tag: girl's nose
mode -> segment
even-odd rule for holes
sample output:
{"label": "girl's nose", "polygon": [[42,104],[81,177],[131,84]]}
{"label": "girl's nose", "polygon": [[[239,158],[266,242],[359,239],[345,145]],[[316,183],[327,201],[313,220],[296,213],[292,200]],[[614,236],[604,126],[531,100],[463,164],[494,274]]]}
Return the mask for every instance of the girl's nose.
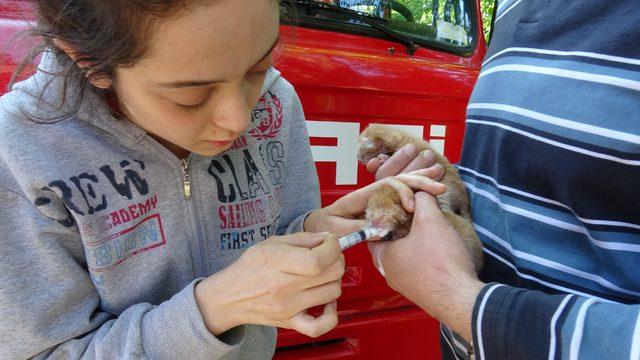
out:
{"label": "girl's nose", "polygon": [[213,114],[211,120],[216,126],[216,127],[224,129],[235,134],[239,134],[245,131],[249,125],[251,120],[251,110],[247,103],[245,94],[240,91],[231,90],[218,98],[218,104]]}

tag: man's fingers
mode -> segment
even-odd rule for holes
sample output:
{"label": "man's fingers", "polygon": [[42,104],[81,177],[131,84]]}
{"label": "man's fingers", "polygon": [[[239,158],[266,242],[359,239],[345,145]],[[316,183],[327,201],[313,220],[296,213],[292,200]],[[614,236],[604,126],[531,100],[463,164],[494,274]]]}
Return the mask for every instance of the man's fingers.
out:
{"label": "man's fingers", "polygon": [[365,166],[368,172],[373,173],[375,173],[381,165],[385,163],[389,158],[389,156],[385,154],[381,154],[376,157],[377,158],[372,158]]}
{"label": "man's fingers", "polygon": [[434,218],[443,216],[440,210],[439,205],[437,200],[434,196],[424,192],[416,192],[415,197],[416,209],[414,213],[414,220],[412,224],[412,230],[413,228],[413,224],[424,223],[428,223],[431,221],[438,221]]}
{"label": "man's fingers", "polygon": [[430,150],[423,150],[419,155],[414,157],[411,161],[401,172],[404,173],[408,173],[416,170],[423,169],[430,167],[435,163],[436,158],[434,153]]}
{"label": "man's fingers", "polygon": [[389,244],[385,241],[368,241],[367,245],[371,254],[374,265],[378,270],[382,276],[386,276],[384,270],[382,263],[382,256],[385,249]]}
{"label": "man's fingers", "polygon": [[394,176],[402,172],[405,167],[411,163],[418,153],[415,145],[411,144],[407,144],[402,148],[394,154],[386,161],[380,166],[376,172],[376,180],[382,179],[390,176]]}
{"label": "man's fingers", "polygon": [[379,158],[382,163],[383,163],[387,161],[387,160],[391,157],[385,154],[381,154],[379,155],[378,156],[378,160]]}
{"label": "man's fingers", "polygon": [[381,159],[377,158],[372,158],[374,159],[369,160],[365,166],[368,172],[373,173],[375,173],[383,163]]}
{"label": "man's fingers", "polygon": [[317,337],[333,329],[338,324],[337,307],[337,302],[332,302],[325,305],[324,310],[322,315],[316,318],[306,313],[306,310],[295,315],[288,321],[291,328],[305,335],[312,337]]}

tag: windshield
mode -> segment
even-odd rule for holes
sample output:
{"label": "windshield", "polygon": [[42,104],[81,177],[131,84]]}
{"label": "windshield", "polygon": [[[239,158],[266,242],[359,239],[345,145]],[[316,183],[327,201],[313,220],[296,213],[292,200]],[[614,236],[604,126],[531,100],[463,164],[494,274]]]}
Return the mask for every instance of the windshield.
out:
{"label": "windshield", "polygon": [[[378,24],[409,38],[416,43],[424,46],[435,45],[440,45],[445,48],[461,50],[470,48],[473,44],[475,35],[474,26],[474,6],[472,1],[468,0],[315,0],[316,3],[322,3],[356,11],[364,15]],[[304,9],[297,12],[303,25],[307,22],[319,23],[324,19],[329,22],[323,27],[329,26],[336,30],[348,32],[359,31],[354,27],[369,28],[369,24],[334,12],[315,9],[312,14],[306,13]],[[367,35],[376,36],[374,31]],[[304,15],[310,15],[311,20]]]}

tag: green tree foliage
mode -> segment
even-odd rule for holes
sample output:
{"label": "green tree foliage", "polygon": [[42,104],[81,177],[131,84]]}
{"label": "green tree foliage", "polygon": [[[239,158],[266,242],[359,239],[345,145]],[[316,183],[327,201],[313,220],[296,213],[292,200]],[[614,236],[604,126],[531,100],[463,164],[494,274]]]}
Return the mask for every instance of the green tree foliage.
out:
{"label": "green tree foliage", "polygon": [[493,11],[496,1],[494,0],[481,0],[481,8],[483,23],[483,29],[486,40],[490,34]]}
{"label": "green tree foliage", "polygon": [[[459,4],[459,0],[397,0],[397,2],[409,9],[419,23],[428,23],[432,21],[433,17],[433,11],[437,9],[440,16],[461,16],[455,12],[460,7],[454,6],[447,6],[447,3]],[[481,9],[485,39],[487,38],[490,32],[491,23],[493,10],[496,0],[481,0]],[[455,23],[461,24],[465,21],[459,17]],[[475,1],[469,1],[474,4],[475,4]],[[395,17],[398,15],[393,15],[391,16]]]}
{"label": "green tree foliage", "polygon": [[[357,0],[315,0],[317,1],[334,3],[335,4],[374,15],[383,17],[390,16],[390,19],[399,23],[407,22],[407,14],[412,15],[411,23],[421,24],[408,32],[429,37],[433,37],[433,35],[426,34],[420,34],[420,32],[434,32],[437,18],[464,27],[468,32],[472,26],[472,21],[465,13],[468,9],[470,4],[476,5],[474,0]],[[482,17],[483,28],[485,39],[489,37],[493,10],[496,0],[480,0],[480,9]],[[386,15],[383,8],[395,10]]]}

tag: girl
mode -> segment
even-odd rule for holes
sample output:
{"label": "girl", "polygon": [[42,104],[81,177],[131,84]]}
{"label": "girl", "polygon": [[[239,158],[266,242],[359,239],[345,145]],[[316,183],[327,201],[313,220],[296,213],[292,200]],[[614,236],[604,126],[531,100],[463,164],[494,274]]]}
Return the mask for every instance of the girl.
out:
{"label": "girl", "polygon": [[[345,264],[334,235],[319,233],[329,231],[341,236],[364,225],[360,218],[375,184],[346,196],[330,206],[319,210],[319,192],[300,103],[291,86],[271,67],[272,53],[278,41],[279,13],[275,0],[122,0],[42,0],[33,2],[39,18],[36,34],[43,38],[44,54],[36,75],[16,85],[1,99],[0,128],[0,307],[0,358],[150,358],[193,359],[270,357],[274,351],[275,325],[317,337],[337,324],[336,301]],[[444,188],[421,175],[437,175],[442,169],[435,168],[386,180],[400,191],[405,205],[410,211],[414,188],[440,193]],[[325,304],[323,314],[313,319],[304,310]]]}

